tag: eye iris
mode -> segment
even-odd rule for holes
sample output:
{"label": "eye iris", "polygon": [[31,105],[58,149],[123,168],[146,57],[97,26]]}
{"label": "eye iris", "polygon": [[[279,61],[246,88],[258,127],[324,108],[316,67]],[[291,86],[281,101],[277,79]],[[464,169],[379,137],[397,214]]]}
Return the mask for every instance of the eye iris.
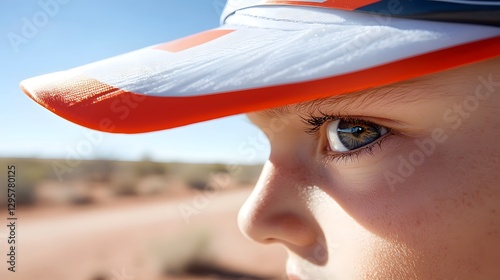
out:
{"label": "eye iris", "polygon": [[355,122],[341,121],[340,120],[337,131],[339,139],[342,143],[347,149],[352,150],[362,147],[374,141],[382,136],[381,127],[377,125],[373,124],[368,124]]}

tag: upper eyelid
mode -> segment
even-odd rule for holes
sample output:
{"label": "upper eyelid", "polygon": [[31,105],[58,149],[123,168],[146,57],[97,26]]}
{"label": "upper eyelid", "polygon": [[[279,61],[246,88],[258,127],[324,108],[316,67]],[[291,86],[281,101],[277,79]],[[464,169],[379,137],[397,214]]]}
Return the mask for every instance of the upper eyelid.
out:
{"label": "upper eyelid", "polygon": [[305,129],[305,132],[312,135],[316,135],[323,125],[327,122],[338,120],[350,121],[363,122],[367,122],[377,124],[372,122],[366,121],[361,118],[356,118],[349,115],[332,115],[319,112],[321,116],[318,116],[311,114],[307,117],[301,117],[302,122],[309,127]]}
{"label": "upper eyelid", "polygon": [[406,135],[412,137],[422,136],[426,132],[425,129],[417,129],[408,123],[398,120],[368,116],[362,116],[346,114],[328,114],[317,110],[318,114],[311,113],[306,116],[301,116],[302,123],[306,126],[303,131],[314,136],[326,122],[337,120],[342,120],[348,122],[353,122],[377,125],[388,129],[399,134]]}
{"label": "upper eyelid", "polygon": [[312,135],[316,134],[326,121],[327,122],[332,120],[324,117],[309,116],[311,117],[307,118],[302,117],[301,119],[302,121],[306,126],[305,132]]}

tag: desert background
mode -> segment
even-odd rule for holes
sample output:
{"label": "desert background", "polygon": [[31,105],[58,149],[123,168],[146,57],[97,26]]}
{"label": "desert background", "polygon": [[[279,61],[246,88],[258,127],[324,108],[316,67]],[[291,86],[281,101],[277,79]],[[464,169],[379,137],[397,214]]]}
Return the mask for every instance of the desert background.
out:
{"label": "desert background", "polygon": [[[226,0],[117,1],[81,0],[27,0],[23,1],[2,1],[0,12],[0,58],[5,69],[0,76],[2,102],[0,102],[0,280],[134,280],[177,279],[284,279],[285,253],[281,246],[260,245],[246,239],[237,228],[236,218],[238,210],[248,195],[260,172],[261,165],[236,166],[216,163],[235,162],[249,164],[265,162],[269,153],[267,138],[242,115],[151,133],[132,135],[99,133],[73,124],[51,113],[25,95],[18,86],[21,81],[33,77],[76,67],[154,45],[175,40],[219,26]],[[16,273],[8,272],[7,169],[11,165],[16,165]],[[184,162],[199,162],[215,164],[189,164]],[[133,110],[134,104],[124,109]]]}
{"label": "desert background", "polygon": [[[154,162],[147,158],[136,162],[100,160],[40,159],[11,159],[0,159],[0,166],[6,172],[0,172],[0,207],[2,226],[0,230],[0,244],[1,260],[0,279],[13,280],[56,280],[60,279],[83,280],[198,279],[287,279],[284,273],[286,253],[280,245],[261,245],[246,239],[239,231],[236,220],[238,211],[257,180],[262,166],[256,165],[195,164]],[[16,188],[17,246],[16,273],[9,272],[7,262],[7,169],[9,165],[16,165]]]}

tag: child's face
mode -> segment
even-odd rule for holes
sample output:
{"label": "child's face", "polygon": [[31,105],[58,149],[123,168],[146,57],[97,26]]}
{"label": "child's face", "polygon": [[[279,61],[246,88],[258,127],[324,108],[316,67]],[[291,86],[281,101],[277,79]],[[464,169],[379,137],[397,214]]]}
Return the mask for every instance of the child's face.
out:
{"label": "child's face", "polygon": [[499,58],[465,67],[378,89],[250,114],[249,118],[267,134],[271,147],[271,154],[255,190],[240,211],[239,222],[241,230],[254,240],[265,243],[282,243],[289,252],[287,272],[299,279],[498,279],[500,275],[500,115],[500,83]]}

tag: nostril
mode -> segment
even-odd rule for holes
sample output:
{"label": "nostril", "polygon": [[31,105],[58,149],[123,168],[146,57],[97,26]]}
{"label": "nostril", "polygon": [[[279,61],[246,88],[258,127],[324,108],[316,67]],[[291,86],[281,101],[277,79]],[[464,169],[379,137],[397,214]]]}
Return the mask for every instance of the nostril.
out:
{"label": "nostril", "polygon": [[247,237],[263,244],[276,243],[291,244],[295,246],[304,247],[314,244],[316,240],[316,231],[313,225],[305,218],[293,212],[281,213],[250,211],[249,208],[243,207],[240,211],[238,218],[238,222],[240,229]]}
{"label": "nostril", "polygon": [[305,217],[301,216],[296,213],[291,212],[289,213],[284,213],[277,215],[273,216],[268,222],[270,228],[268,233],[274,235],[269,238],[279,242],[281,241],[292,244],[296,246],[303,247],[310,246],[316,242],[316,230],[313,225],[315,224]]}
{"label": "nostril", "polygon": [[264,244],[268,244],[279,243],[279,240],[278,240],[274,238],[269,238],[262,240],[263,245]]}

